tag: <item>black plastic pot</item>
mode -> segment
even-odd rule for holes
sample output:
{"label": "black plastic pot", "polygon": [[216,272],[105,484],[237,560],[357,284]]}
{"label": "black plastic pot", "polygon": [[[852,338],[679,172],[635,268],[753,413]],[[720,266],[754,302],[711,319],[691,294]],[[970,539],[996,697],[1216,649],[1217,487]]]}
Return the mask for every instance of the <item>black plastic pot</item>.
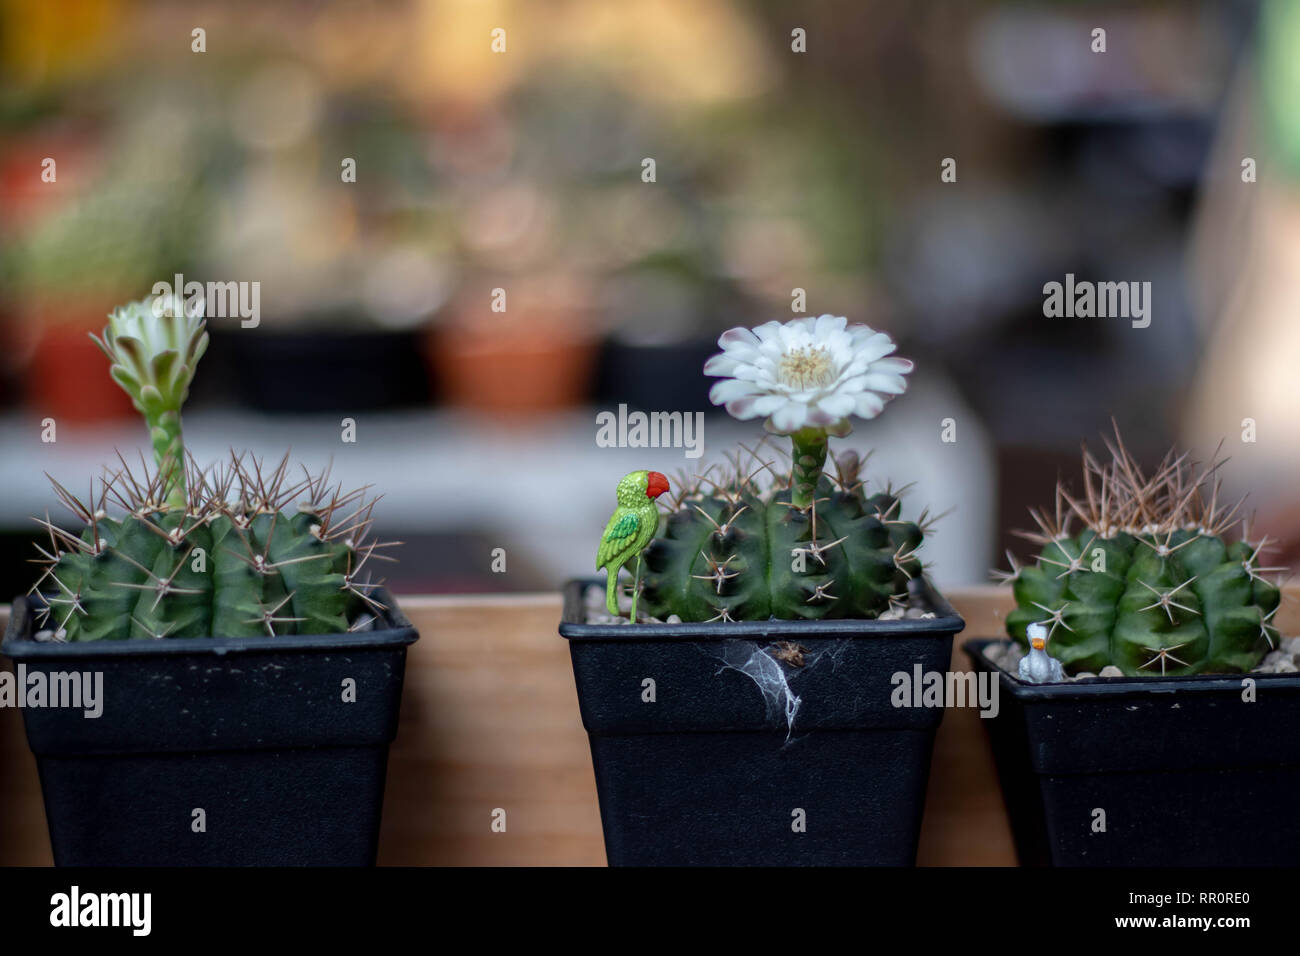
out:
{"label": "black plastic pot", "polygon": [[422,355],[423,332],[407,330],[354,330],[310,327],[278,331],[268,329],[228,330],[213,337],[213,347],[218,365],[224,365],[242,403],[250,408],[274,414],[303,414],[329,412],[355,412],[428,405],[432,389]]}
{"label": "black plastic pot", "polygon": [[603,407],[627,404],[630,408],[645,411],[669,409],[685,412],[716,412],[716,408],[708,399],[711,380],[701,375],[700,371],[707,359],[719,351],[715,337],[660,344],[637,344],[611,336],[602,343],[595,389],[597,403]]}
{"label": "black plastic pot", "polygon": [[[996,667],[984,653],[994,640],[967,641],[965,649],[977,671],[999,674],[999,713],[985,720],[1021,864],[1037,866],[1294,866],[1300,858],[1300,830],[1290,820],[1300,779],[1300,674],[1263,674],[1208,677],[1098,678],[1060,684],[1029,685]],[[1255,701],[1242,700],[1246,676],[1255,682]]]}
{"label": "black plastic pot", "polygon": [[[586,625],[582,593],[587,586],[605,587],[594,579],[567,583],[560,634],[569,640],[581,714],[590,739],[608,860],[611,865],[910,865],[914,863],[935,730],[943,717],[943,708],[893,707],[894,674],[949,670],[952,637],[965,623],[927,584],[924,589],[937,615],[934,619],[889,621],[847,620],[615,625]],[[793,642],[803,649],[803,667],[773,658],[774,642]],[[791,726],[781,681],[799,701]]]}
{"label": "black plastic pot", "polygon": [[[15,600],[1,652],[28,673],[102,673],[102,715],[88,719],[81,709],[27,707],[22,711],[28,740],[37,760],[55,863],[76,866],[260,865],[374,865],[389,745],[395,736],[407,647],[419,637],[388,594],[380,592],[389,609],[386,629],[352,634],[254,639],[213,638],[111,641],[59,644],[33,641],[30,605],[24,597]],[[345,681],[355,681],[355,702],[345,702]],[[200,809],[205,832],[195,832]]]}

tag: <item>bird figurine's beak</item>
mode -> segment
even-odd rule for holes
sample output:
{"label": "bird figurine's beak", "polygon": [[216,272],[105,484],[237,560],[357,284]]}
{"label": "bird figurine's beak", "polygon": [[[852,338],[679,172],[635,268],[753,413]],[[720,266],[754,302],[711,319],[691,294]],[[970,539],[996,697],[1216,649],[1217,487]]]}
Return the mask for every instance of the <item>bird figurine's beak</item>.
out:
{"label": "bird figurine's beak", "polygon": [[1044,638],[1038,636],[1030,638],[1030,644],[1033,650],[1044,650],[1046,642]]}
{"label": "bird figurine's beak", "polygon": [[661,494],[668,491],[670,486],[668,480],[662,473],[652,471],[648,473],[647,490],[647,496],[652,499],[656,498]]}

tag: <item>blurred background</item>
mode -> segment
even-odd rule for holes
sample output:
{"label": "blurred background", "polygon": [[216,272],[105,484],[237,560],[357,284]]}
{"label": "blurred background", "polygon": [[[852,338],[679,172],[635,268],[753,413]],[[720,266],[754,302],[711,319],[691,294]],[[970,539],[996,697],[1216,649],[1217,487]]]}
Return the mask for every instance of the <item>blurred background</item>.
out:
{"label": "blurred background", "polygon": [[[1097,447],[1113,416],[1136,455],[1153,462],[1174,442],[1208,454],[1223,439],[1229,489],[1243,493],[1286,559],[1300,540],[1300,219],[1300,9],[1288,2],[960,3],[704,0],[422,0],[249,3],[0,0],[0,563],[10,590],[27,577],[31,516],[54,508],[44,472],[75,490],[146,437],[87,336],[112,307],[181,272],[187,280],[260,282],[259,327],[216,318],[186,416],[187,443],[201,461],[236,446],[276,459],[283,453],[384,494],[376,525],[408,543],[388,582],[405,591],[539,590],[588,572],[618,478],[632,468],[696,471],[760,429],[711,412],[701,366],[724,328],[831,311],[890,332],[919,367],[908,393],[838,446],[874,450],[869,477],[912,485],[910,511],[948,512],[925,551],[941,586],[985,582],[1032,505],[1048,504],[1056,478],[1077,478],[1080,442]],[[675,449],[598,448],[596,412],[619,408],[708,413],[702,460]],[[1043,316],[1043,283],[1077,279],[1152,283],[1152,323]],[[43,419],[56,419],[57,442],[42,442]],[[507,290],[506,312],[493,311],[493,289]],[[355,421],[356,442],[341,441],[343,419]]]}

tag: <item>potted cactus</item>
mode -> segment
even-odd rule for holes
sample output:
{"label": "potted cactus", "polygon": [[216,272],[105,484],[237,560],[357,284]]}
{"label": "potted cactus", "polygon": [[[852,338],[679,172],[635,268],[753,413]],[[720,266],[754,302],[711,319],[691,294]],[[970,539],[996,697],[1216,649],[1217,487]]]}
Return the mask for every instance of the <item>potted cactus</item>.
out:
{"label": "potted cactus", "polygon": [[111,362],[111,374],[146,420],[154,461],[130,467],[123,457],[82,500],[56,483],[58,496],[82,526],[72,532],[43,517],[49,543],[39,549],[44,571],[26,596],[15,599],[1,652],[14,661],[28,741],[38,762],[55,861],[61,865],[366,865],[374,862],[388,747],[395,733],[406,649],[418,636],[367,569],[384,544],[367,540],[373,500],[331,486],[326,475],[293,478],[287,457],[273,468],[246,454],[204,469],[185,454],[180,411],[208,339],[201,314],[170,298],[131,303],[114,311],[99,343]]}
{"label": "potted cactus", "polygon": [[[826,469],[830,437],[848,433],[851,414],[871,419],[903,388],[912,363],[890,356],[895,347],[887,335],[830,315],[725,332],[704,372],[721,377],[710,397],[739,419],[763,418],[771,436],[789,436],[790,459],[782,463],[769,440],[671,488],[660,472],[634,471],[618,484],[616,510],[601,538],[597,563],[607,577],[568,583],[560,632],[569,642],[582,717],[590,739],[609,862],[615,865],[912,864],[915,856],[934,734],[943,704],[899,691],[916,676],[947,671],[952,637],[964,624],[928,582],[919,557],[925,524],[904,519],[897,493],[866,490],[857,454],[843,453]],[[629,597],[616,576],[624,565],[634,572]],[[671,502],[662,521],[656,503]]]}
{"label": "potted cactus", "polygon": [[1117,432],[1106,463],[1084,450],[1082,494],[1075,495],[1058,483],[1054,515],[1035,514],[1039,529],[1030,536],[1041,549],[1035,563],[1007,571],[1018,607],[1006,617],[1010,641],[971,641],[965,646],[977,671],[998,676],[1002,706],[987,726],[1020,859],[1026,865],[1292,865],[1300,856],[1300,832],[1274,818],[1292,800],[1300,774],[1300,744],[1289,730],[1300,718],[1300,677],[1295,672],[1297,642],[1284,640],[1273,623],[1281,593],[1271,577],[1283,569],[1264,566],[1265,543],[1236,535],[1239,507],[1221,500],[1217,460],[1198,470],[1185,455],[1170,455],[1148,476],[1127,450]]}

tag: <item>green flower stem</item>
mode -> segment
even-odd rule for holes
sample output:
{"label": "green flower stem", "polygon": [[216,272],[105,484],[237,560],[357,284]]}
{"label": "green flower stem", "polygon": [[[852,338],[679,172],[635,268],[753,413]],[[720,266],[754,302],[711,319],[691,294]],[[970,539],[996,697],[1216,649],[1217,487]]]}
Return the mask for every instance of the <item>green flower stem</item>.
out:
{"label": "green flower stem", "polygon": [[793,506],[802,509],[810,508],[813,503],[816,488],[822,473],[828,451],[828,435],[824,428],[806,427],[790,435],[793,446],[793,461],[791,499]]}
{"label": "green flower stem", "polygon": [[184,469],[184,448],[182,436],[181,417],[179,409],[168,409],[157,413],[145,415],[148,426],[163,497],[167,506],[173,509],[184,509],[188,503]]}

